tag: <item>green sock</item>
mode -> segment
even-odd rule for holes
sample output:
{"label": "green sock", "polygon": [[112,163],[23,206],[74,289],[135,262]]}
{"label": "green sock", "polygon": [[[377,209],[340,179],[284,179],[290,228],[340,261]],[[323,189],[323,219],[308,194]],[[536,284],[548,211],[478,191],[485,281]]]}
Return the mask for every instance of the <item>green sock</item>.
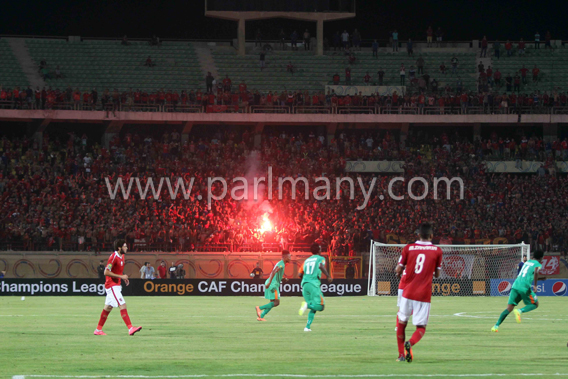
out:
{"label": "green sock", "polygon": [[520,312],[523,313],[529,312],[537,308],[538,307],[534,304],[529,304],[524,307],[525,308],[520,309]]}
{"label": "green sock", "polygon": [[502,323],[509,314],[510,312],[508,310],[504,310],[501,314],[496,324],[497,328]]}
{"label": "green sock", "polygon": [[320,304],[309,303],[308,306],[309,309],[315,311],[321,311],[323,310],[323,306]]}
{"label": "green sock", "polygon": [[310,329],[311,327],[311,325],[315,316],[316,312],[315,310],[311,309],[308,316],[308,321],[306,327],[306,328]]}
{"label": "green sock", "polygon": [[261,318],[264,318],[265,315],[270,312],[270,310],[274,307],[274,303],[273,302],[269,302],[269,303],[259,307],[259,308],[263,310],[263,311],[261,314]]}

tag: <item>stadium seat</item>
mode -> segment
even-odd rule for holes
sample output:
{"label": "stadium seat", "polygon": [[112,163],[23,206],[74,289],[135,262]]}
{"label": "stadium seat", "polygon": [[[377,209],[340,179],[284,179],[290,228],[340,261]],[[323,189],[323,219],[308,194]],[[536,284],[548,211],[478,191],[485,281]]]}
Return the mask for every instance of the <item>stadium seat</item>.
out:
{"label": "stadium seat", "polygon": [[[179,91],[190,88],[199,88],[204,87],[203,74],[196,54],[192,45],[185,42],[165,42],[159,47],[150,45],[146,42],[132,42],[127,46],[121,45],[120,41],[87,40],[79,43],[73,43],[60,40],[27,39],[26,44],[34,61],[38,64],[42,59],[46,59],[49,70],[53,70],[59,65],[65,79],[65,84],[83,90],[95,87],[102,89],[110,87],[115,88],[121,91],[140,86],[144,79],[158,79],[149,86],[147,90],[156,90],[161,88]],[[61,87],[63,80],[50,79],[47,84],[53,86]],[[144,67],[145,60],[150,55],[155,67]]]}

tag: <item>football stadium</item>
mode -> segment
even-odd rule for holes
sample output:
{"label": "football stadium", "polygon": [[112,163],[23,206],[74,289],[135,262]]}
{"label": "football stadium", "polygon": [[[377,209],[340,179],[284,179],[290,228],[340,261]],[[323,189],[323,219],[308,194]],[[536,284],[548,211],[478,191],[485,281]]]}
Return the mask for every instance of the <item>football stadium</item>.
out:
{"label": "football stadium", "polygon": [[555,1],[382,2],[346,0],[213,0],[160,2],[55,0],[4,4],[0,20],[0,332],[3,342],[0,377],[10,379],[57,378],[483,378],[568,377],[568,35],[564,26],[568,4]]}

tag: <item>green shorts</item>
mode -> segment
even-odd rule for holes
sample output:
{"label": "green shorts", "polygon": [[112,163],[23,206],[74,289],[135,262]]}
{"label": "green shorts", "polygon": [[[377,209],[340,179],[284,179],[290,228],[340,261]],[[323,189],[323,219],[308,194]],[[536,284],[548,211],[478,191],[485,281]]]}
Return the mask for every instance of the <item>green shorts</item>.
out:
{"label": "green shorts", "polygon": [[521,300],[527,305],[530,304],[536,304],[538,301],[537,295],[531,290],[525,292],[521,292],[515,289],[511,289],[510,295],[509,297],[508,304],[517,306]]}
{"label": "green shorts", "polygon": [[325,305],[325,300],[320,288],[319,288],[314,285],[309,283],[305,283],[302,288],[302,293],[305,300],[308,304],[316,304]]}
{"label": "green shorts", "polygon": [[265,298],[271,300],[279,300],[280,298],[279,290],[277,286],[276,288],[266,288],[265,291]]}

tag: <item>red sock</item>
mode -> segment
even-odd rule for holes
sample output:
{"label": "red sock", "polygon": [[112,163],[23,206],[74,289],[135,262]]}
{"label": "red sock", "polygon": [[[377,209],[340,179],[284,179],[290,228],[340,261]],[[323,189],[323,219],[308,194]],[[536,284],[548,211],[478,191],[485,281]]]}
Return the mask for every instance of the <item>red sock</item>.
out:
{"label": "red sock", "polygon": [[411,345],[413,346],[421,340],[425,333],[425,327],[419,326],[413,334],[410,340]]}
{"label": "red sock", "polygon": [[103,309],[102,313],[101,314],[99,322],[97,328],[98,330],[102,330],[103,327],[105,323],[110,312]]}
{"label": "red sock", "polygon": [[122,309],[120,312],[123,319],[127,327],[130,329],[132,326],[129,316],[126,309]]}
{"label": "red sock", "polygon": [[406,324],[402,324],[397,321],[397,340],[399,356],[404,355],[405,332]]}
{"label": "red sock", "polygon": [[397,312],[396,321],[396,325],[398,328],[398,319],[399,321],[398,317],[398,313]]}

